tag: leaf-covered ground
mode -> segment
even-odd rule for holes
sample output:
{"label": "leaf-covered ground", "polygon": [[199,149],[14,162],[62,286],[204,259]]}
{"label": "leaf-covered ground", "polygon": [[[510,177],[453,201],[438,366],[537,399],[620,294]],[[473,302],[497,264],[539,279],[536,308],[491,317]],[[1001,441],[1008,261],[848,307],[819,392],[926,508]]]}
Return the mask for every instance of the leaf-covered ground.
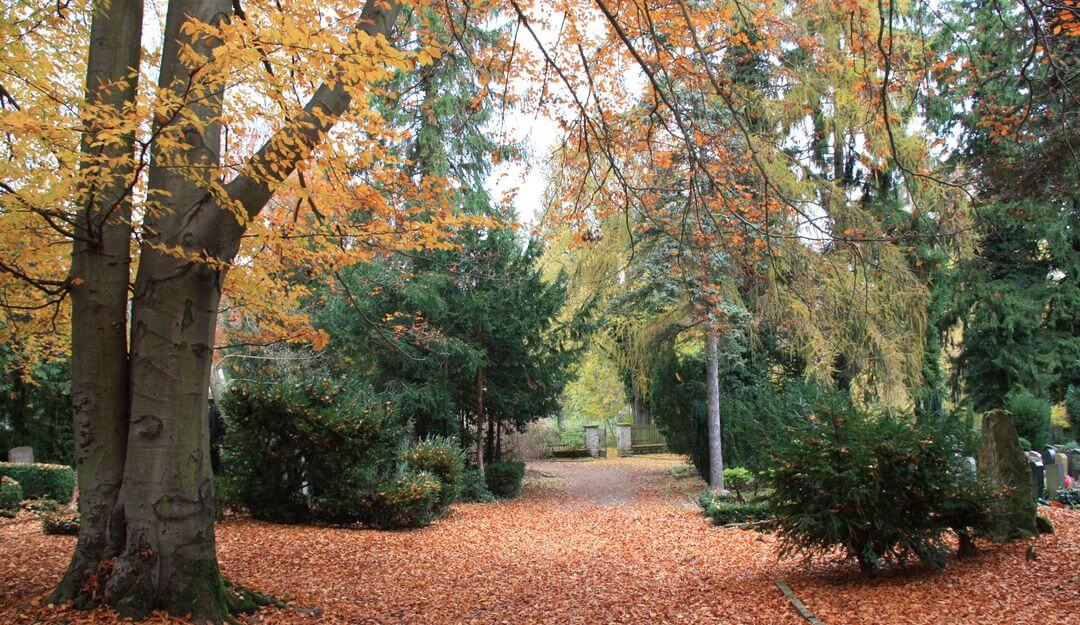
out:
{"label": "leaf-covered ground", "polygon": [[[220,523],[217,532],[221,567],[230,578],[289,600],[289,608],[266,610],[249,619],[258,623],[323,624],[412,623],[419,624],[712,623],[785,625],[804,623],[773,583],[781,577],[826,625],[874,624],[1027,623],[1042,625],[1075,623],[1080,610],[1080,512],[1049,510],[1058,534],[1004,546],[983,545],[980,555],[937,574],[918,568],[891,572],[870,583],[859,578],[851,564],[833,561],[776,560],[772,537],[752,532],[711,527],[687,498],[701,483],[671,478],[672,458],[638,458],[588,462],[532,463],[523,498],[509,503],[455,506],[449,517],[420,532],[386,533],[364,530],[272,525],[240,519]],[[75,539],[45,536],[37,523],[22,518],[0,524],[0,623],[106,623],[117,619],[108,609],[87,613],[38,606],[39,599],[60,578]],[[1038,558],[1032,562],[1025,556],[1032,543]],[[150,622],[176,622],[161,615]]]}

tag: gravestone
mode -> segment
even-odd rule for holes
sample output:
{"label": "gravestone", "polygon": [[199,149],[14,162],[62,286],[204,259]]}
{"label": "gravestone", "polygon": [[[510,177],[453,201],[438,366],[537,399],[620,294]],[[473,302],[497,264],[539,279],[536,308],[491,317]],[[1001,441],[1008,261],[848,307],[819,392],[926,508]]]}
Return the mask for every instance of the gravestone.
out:
{"label": "gravestone", "polygon": [[977,474],[977,463],[975,457],[966,456],[962,458],[962,462],[963,466],[969,470],[971,474]]}
{"label": "gravestone", "polygon": [[1036,536],[1036,496],[1031,471],[1026,457],[1020,447],[1015,426],[1010,414],[1002,410],[993,410],[983,416],[980,445],[977,464],[979,478],[990,483],[998,494],[1002,505],[990,533],[993,538],[1003,540]]}
{"label": "gravestone", "polygon": [[1080,480],[1080,449],[1072,449],[1067,452],[1069,459],[1069,467],[1068,465],[1069,475],[1075,480]]}
{"label": "gravestone", "polygon": [[8,452],[8,462],[15,463],[34,463],[34,457],[32,447],[27,446],[11,448]]}
{"label": "gravestone", "polygon": [[1042,497],[1044,491],[1045,485],[1044,466],[1042,462],[1041,455],[1037,452],[1029,451],[1026,455],[1032,473],[1035,490],[1036,498]]}
{"label": "gravestone", "polygon": [[1044,466],[1048,466],[1054,464],[1056,456],[1056,450],[1049,446],[1040,452]]}
{"label": "gravestone", "polygon": [[584,430],[585,442],[590,456],[595,457],[599,457],[601,452],[600,445],[600,430],[598,425],[585,425]]}
{"label": "gravestone", "polygon": [[616,424],[616,438],[617,452],[620,457],[623,457],[632,455],[632,433],[631,435],[632,424]]}
{"label": "gravestone", "polygon": [[1056,494],[1063,486],[1063,481],[1057,461],[1057,454],[1052,449],[1048,449],[1049,453],[1043,453],[1043,458],[1045,481],[1045,499],[1049,500],[1053,498]]}
{"label": "gravestone", "polygon": [[1059,488],[1063,490],[1066,486],[1066,478],[1068,475],[1069,461],[1067,455],[1059,452],[1056,456],[1056,466],[1058,477]]}

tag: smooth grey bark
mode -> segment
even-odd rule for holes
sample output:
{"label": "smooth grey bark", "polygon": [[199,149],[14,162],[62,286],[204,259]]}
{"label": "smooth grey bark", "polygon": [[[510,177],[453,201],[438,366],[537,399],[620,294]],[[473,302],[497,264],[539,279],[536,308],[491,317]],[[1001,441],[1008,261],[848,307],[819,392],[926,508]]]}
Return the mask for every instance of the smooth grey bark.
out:
{"label": "smooth grey bark", "polygon": [[485,413],[483,397],[484,393],[485,370],[482,366],[477,371],[476,389],[477,399],[476,408],[477,412],[476,417],[476,468],[481,476],[485,476],[484,455],[484,445]]}
{"label": "smooth grey bark", "polygon": [[[103,557],[97,565],[105,578],[104,600],[128,616],[139,618],[156,608],[199,621],[223,622],[234,605],[218,570],[213,527],[213,485],[209,458],[208,391],[217,315],[226,269],[236,255],[245,226],[208,191],[220,157],[220,129],[216,121],[222,106],[222,85],[203,68],[188,68],[180,61],[180,51],[185,45],[212,59],[219,42],[185,34],[180,27],[191,18],[215,25],[231,16],[231,0],[170,0],[159,74],[160,89],[184,95],[185,115],[164,115],[154,121],[156,130],[178,136],[181,148],[165,153],[156,150],[152,156],[139,266],[131,302],[130,346],[124,359],[124,405],[109,412],[123,417],[112,431],[123,453],[113,454],[101,444],[86,447],[80,470],[81,489],[119,487],[125,525],[123,550],[113,562]],[[271,198],[274,186],[289,176],[351,103],[346,87],[340,80],[318,88],[301,115],[276,134],[252,157],[247,170],[225,186],[227,195],[251,216],[257,215]],[[371,35],[389,35],[400,7],[367,0],[357,28]],[[102,323],[124,335],[126,301],[125,306],[102,313]],[[112,461],[123,462],[122,482],[91,471]],[[73,360],[90,363],[93,344],[73,341]],[[87,274],[86,293],[99,293],[106,283],[102,273]],[[89,323],[88,307],[74,308],[73,328]],[[101,40],[104,47],[118,46],[117,33],[105,30]],[[123,0],[112,0],[111,7],[126,7],[129,19],[135,13]],[[123,262],[123,287],[126,296],[130,268]],[[183,255],[163,254],[161,246],[182,250]],[[122,237],[125,260],[131,232]]]}
{"label": "smooth grey bark", "polygon": [[[100,562],[116,557],[122,547],[125,528],[122,508],[118,500],[124,468],[128,411],[127,314],[132,204],[130,192],[135,176],[135,134],[130,132],[108,146],[96,142],[101,125],[92,121],[83,134],[81,168],[99,168],[100,176],[92,176],[80,192],[81,209],[77,214],[70,272],[72,308],[72,388],[76,468],[79,480],[80,531],[74,554],[62,581],[46,600],[52,603],[74,602],[81,607],[92,607],[98,600],[83,587]],[[142,0],[112,0],[107,3],[95,3],[91,26],[85,88],[86,104],[116,119],[125,115],[125,109],[134,103],[138,84],[135,77],[141,53]]]}
{"label": "smooth grey bark", "polygon": [[719,399],[718,351],[718,341],[715,331],[710,328],[707,333],[706,342],[707,393],[708,399],[707,412],[710,459],[710,490],[715,494],[725,493],[723,473],[722,438]]}

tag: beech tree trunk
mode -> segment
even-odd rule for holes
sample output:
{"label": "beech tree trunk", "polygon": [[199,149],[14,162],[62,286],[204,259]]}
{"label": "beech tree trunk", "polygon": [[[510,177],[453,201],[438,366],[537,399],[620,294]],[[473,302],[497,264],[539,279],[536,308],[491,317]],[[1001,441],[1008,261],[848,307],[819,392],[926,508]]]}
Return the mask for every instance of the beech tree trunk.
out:
{"label": "beech tree trunk", "polygon": [[[141,618],[154,608],[204,621],[223,622],[232,608],[251,608],[250,597],[240,600],[227,590],[218,569],[214,539],[213,486],[209,451],[208,392],[217,316],[226,269],[237,253],[244,227],[210,190],[219,165],[223,84],[204,68],[194,71],[179,59],[186,47],[211,60],[220,41],[184,33],[182,27],[189,19],[217,25],[232,14],[232,0],[170,0],[159,77],[161,93],[176,93],[186,110],[180,116],[163,112],[154,129],[176,139],[170,151],[154,150],[150,169],[139,266],[131,302],[130,347],[127,343],[130,225],[130,189],[115,182],[129,179],[133,142],[109,146],[112,185],[87,195],[72,259],[73,294],[72,351],[82,528],[70,569],[50,600],[75,599],[79,608],[104,600],[129,617]],[[246,170],[224,186],[224,194],[254,218],[272,197],[272,186],[288,177],[351,103],[343,80],[320,86],[302,111],[252,157]],[[119,109],[134,97],[134,88],[102,90],[100,85],[129,76],[138,62],[142,4],[133,0],[111,0],[94,10],[87,93]],[[370,0],[365,5],[357,28],[371,35],[389,35],[400,7]],[[93,157],[91,128],[83,145],[88,161]],[[163,254],[163,246],[181,253]]]}
{"label": "beech tree trunk", "polygon": [[707,346],[706,364],[707,370],[707,385],[708,403],[707,408],[710,461],[710,490],[715,494],[722,494],[726,492],[723,475],[722,436],[719,400],[718,341],[714,330],[709,329],[706,340]]}
{"label": "beech tree trunk", "polygon": [[138,69],[141,50],[142,0],[112,0],[108,3],[94,3],[85,89],[87,106],[96,111],[82,139],[82,168],[99,167],[109,159],[115,164],[99,177],[92,176],[80,193],[70,271],[72,310],[71,342],[72,389],[76,468],[79,478],[80,532],[72,560],[60,584],[46,600],[53,603],[73,601],[82,608],[93,607],[98,601],[92,592],[83,592],[86,583],[99,564],[118,555],[124,540],[124,516],[119,500],[125,458],[128,406],[127,315],[132,207],[129,190],[134,178],[134,133],[129,133],[107,146],[95,141],[103,123],[124,117],[126,108],[134,103],[138,84],[132,73]]}

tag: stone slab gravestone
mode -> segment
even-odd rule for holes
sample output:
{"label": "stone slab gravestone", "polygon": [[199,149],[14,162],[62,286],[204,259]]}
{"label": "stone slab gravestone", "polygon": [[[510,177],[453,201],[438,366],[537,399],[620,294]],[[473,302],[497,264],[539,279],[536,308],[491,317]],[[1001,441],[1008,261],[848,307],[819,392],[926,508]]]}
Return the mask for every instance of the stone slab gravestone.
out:
{"label": "stone slab gravestone", "polygon": [[1056,461],[1055,466],[1057,470],[1058,476],[1059,489],[1064,489],[1066,484],[1066,478],[1068,475],[1069,462],[1066,453],[1058,453],[1056,456]]}
{"label": "stone slab gravestone", "polygon": [[632,424],[616,424],[616,440],[617,452],[620,457],[629,456],[633,454],[632,445]]}
{"label": "stone slab gravestone", "polygon": [[1044,453],[1043,458],[1045,481],[1045,498],[1049,500],[1053,498],[1063,485],[1062,477],[1060,472],[1056,454],[1051,454],[1051,460],[1048,462]]}
{"label": "stone slab gravestone", "polygon": [[1042,497],[1045,487],[1044,467],[1041,456],[1038,452],[1029,451],[1026,455],[1032,474],[1036,498]]}
{"label": "stone slab gravestone", "polygon": [[10,448],[7,455],[8,462],[15,463],[34,463],[33,448],[28,446]]}
{"label": "stone slab gravestone", "polygon": [[1036,496],[1031,472],[1028,461],[1020,447],[1015,426],[1010,414],[1002,410],[993,410],[983,416],[978,462],[979,478],[988,482],[993,486],[1001,501],[1000,511],[990,532],[992,537],[998,540],[1032,537],[1037,535],[1036,522]]}

